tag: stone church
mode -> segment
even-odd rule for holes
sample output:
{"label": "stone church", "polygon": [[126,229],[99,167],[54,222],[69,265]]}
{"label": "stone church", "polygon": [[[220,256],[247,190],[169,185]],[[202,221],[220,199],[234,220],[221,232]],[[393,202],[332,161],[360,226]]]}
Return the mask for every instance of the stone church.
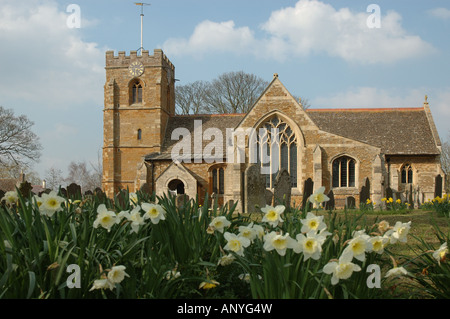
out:
{"label": "stone church", "polygon": [[[204,200],[205,196],[213,194],[219,204],[236,203],[239,211],[244,211],[246,170],[251,165],[260,165],[266,194],[273,193],[277,172],[282,169],[289,173],[292,202],[301,203],[305,194],[305,181],[312,181],[314,190],[324,186],[328,194],[331,190],[337,207],[344,207],[350,197],[359,205],[362,186],[370,185],[369,198],[377,204],[387,195],[403,196],[407,191],[414,192],[415,200],[421,203],[442,193],[445,177],[440,164],[441,144],[426,97],[422,107],[363,109],[304,109],[283,85],[277,74],[247,114],[175,115],[175,67],[161,50],[155,49],[152,56],[145,49],[140,56],[134,50],[128,55],[122,51],[115,55],[113,51],[106,52],[106,80],[104,91],[103,187],[108,196],[127,188],[133,192],[143,188],[158,195],[170,192]],[[234,133],[241,132],[264,132],[239,135]]]}

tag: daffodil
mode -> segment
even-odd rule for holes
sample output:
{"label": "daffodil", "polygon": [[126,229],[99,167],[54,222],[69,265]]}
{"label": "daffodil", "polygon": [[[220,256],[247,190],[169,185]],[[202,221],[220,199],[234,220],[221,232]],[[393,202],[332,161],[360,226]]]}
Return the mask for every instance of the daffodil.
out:
{"label": "daffodil", "polygon": [[216,287],[221,284],[220,283],[214,280],[209,280],[204,282],[203,282],[199,285],[199,289],[200,289],[208,290]]}
{"label": "daffodil", "polygon": [[316,190],[316,192],[311,195],[308,200],[316,206],[314,207],[318,207],[324,202],[329,201],[329,197],[324,194],[325,188],[324,186],[323,186]]}
{"label": "daffodil", "polygon": [[7,191],[4,196],[1,200],[1,201],[5,201],[5,204],[9,206],[10,206],[17,203],[18,199],[18,195],[16,191]]}
{"label": "daffodil", "polygon": [[382,234],[383,234],[388,230],[390,226],[388,221],[384,220],[383,220],[378,223],[378,231]]}
{"label": "daffodil", "polygon": [[62,210],[61,204],[65,202],[65,199],[57,195],[56,191],[51,191],[49,194],[43,193],[41,197],[42,201],[42,203],[39,207],[41,214],[46,215],[49,217],[52,217],[54,213],[58,212]]}
{"label": "daffodil", "polygon": [[277,232],[272,231],[271,233],[265,235],[264,238],[264,243],[263,248],[267,251],[271,251],[275,249],[278,253],[279,255],[283,256],[285,255],[288,248],[292,249],[297,248],[298,243],[297,242],[297,241],[290,237],[288,233],[284,235],[276,233]]}
{"label": "daffodil", "polygon": [[281,222],[283,222],[283,218],[282,220],[281,215],[284,211],[286,206],[280,205],[275,206],[277,207],[273,207],[269,205],[264,206],[266,207],[261,208],[261,211],[266,214],[262,217],[262,222],[268,222],[271,226],[276,227]]}
{"label": "daffodil", "polygon": [[248,247],[250,245],[250,241],[248,238],[240,236],[227,232],[225,232],[224,237],[227,241],[227,245],[223,249],[231,251],[236,253],[237,255],[242,256],[244,255],[244,248]]}
{"label": "daffodil", "polygon": [[141,207],[144,212],[144,218],[145,220],[150,219],[153,224],[158,224],[160,220],[165,220],[165,212],[164,210],[160,205],[148,203],[142,203]]}
{"label": "daffodil", "polygon": [[440,246],[440,248],[433,252],[433,257],[438,261],[439,265],[441,261],[446,259],[445,258],[446,254],[448,254],[448,250],[449,252],[447,245],[447,241]]}
{"label": "daffodil", "polygon": [[306,236],[303,234],[298,234],[296,237],[298,244],[293,250],[297,253],[302,252],[304,256],[305,261],[311,258],[317,260],[320,258],[322,250],[322,245],[327,237],[317,234],[313,231],[306,234]]}
{"label": "daffodil", "polygon": [[257,229],[253,228],[254,223],[253,222],[246,226],[239,226],[238,231],[239,229],[239,235],[248,239],[252,242],[257,236],[256,230]]}
{"label": "daffodil", "polygon": [[361,270],[360,266],[351,262],[353,258],[352,254],[344,251],[338,261],[331,261],[324,266],[323,271],[326,274],[332,274],[332,278],[331,281],[332,285],[336,285],[340,280],[344,280],[350,278],[353,272],[357,272]]}
{"label": "daffodil", "polygon": [[372,246],[372,251],[377,252],[375,253],[382,254],[384,251],[384,249],[389,241],[389,238],[385,236],[374,236],[369,239],[369,242]]}
{"label": "daffodil", "polygon": [[138,197],[136,193],[129,193],[129,200],[131,205],[137,206],[138,204]]}
{"label": "daffodil", "polygon": [[260,239],[262,240],[265,234],[265,230],[264,229],[261,225],[256,224],[255,223],[252,227],[254,231],[255,235],[256,233],[256,238]]}
{"label": "daffodil", "polygon": [[405,275],[408,275],[408,272],[402,267],[394,267],[387,272],[385,276],[386,278],[389,277],[397,277]]}
{"label": "daffodil", "polygon": [[301,229],[302,234],[303,233],[309,233],[310,231],[319,232],[323,230],[327,227],[325,223],[323,221],[324,216],[317,216],[313,213],[312,212],[308,212],[306,216],[306,219],[302,219],[300,220],[303,225]]}
{"label": "daffodil", "polygon": [[222,233],[224,232],[224,228],[230,226],[231,224],[231,222],[227,220],[225,216],[218,216],[214,218],[209,225],[209,227]]}
{"label": "daffodil", "polygon": [[99,279],[94,281],[93,285],[89,291],[92,291],[98,289],[109,289],[112,291],[114,288],[114,284],[107,279]]}
{"label": "daffodil", "polygon": [[99,225],[106,229],[110,232],[112,226],[117,223],[118,219],[116,213],[112,211],[110,211],[106,208],[105,204],[102,204],[98,206],[97,211],[97,217],[93,224],[93,228],[98,228]]}
{"label": "daffodil", "polygon": [[394,227],[387,232],[386,233],[387,236],[389,236],[391,245],[392,244],[394,244],[398,241],[405,243],[407,242],[407,236],[409,232],[411,224],[411,220],[407,223],[403,223],[399,221],[394,225]]}
{"label": "daffodil", "polygon": [[230,254],[222,256],[219,260],[218,263],[218,265],[225,266],[231,265],[234,262],[235,258],[231,253]]}
{"label": "daffodil", "polygon": [[356,231],[353,233],[353,237],[352,239],[348,241],[348,245],[344,250],[344,252],[348,252],[348,254],[359,260],[363,262],[365,261],[365,253],[371,251],[372,249],[372,245],[370,241],[369,240],[370,236],[366,235],[364,230],[360,231]]}
{"label": "daffodil", "polygon": [[118,265],[120,266],[115,266],[108,272],[107,277],[110,282],[114,284],[119,283],[123,281],[125,277],[129,277],[129,276],[125,271],[126,267],[122,265]]}
{"label": "daffodil", "polygon": [[173,280],[180,277],[181,275],[182,274],[178,271],[176,270],[171,270],[167,271],[165,275],[166,275],[165,278],[167,280]]}
{"label": "daffodil", "polygon": [[129,221],[131,222],[131,229],[132,227],[131,233],[133,232],[138,233],[139,229],[140,226],[145,224],[144,217],[142,217],[140,212],[141,208],[138,204],[131,212],[127,211],[123,211],[118,214],[118,218],[125,218]]}

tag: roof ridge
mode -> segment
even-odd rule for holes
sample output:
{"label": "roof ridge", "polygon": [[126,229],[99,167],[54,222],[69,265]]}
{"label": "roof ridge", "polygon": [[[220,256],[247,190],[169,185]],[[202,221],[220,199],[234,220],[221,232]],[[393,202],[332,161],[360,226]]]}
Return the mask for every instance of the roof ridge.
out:
{"label": "roof ridge", "polygon": [[305,111],[310,112],[334,112],[338,111],[351,112],[371,112],[384,111],[382,112],[391,111],[423,111],[425,107],[400,107],[398,108],[335,108],[313,109],[308,109]]}

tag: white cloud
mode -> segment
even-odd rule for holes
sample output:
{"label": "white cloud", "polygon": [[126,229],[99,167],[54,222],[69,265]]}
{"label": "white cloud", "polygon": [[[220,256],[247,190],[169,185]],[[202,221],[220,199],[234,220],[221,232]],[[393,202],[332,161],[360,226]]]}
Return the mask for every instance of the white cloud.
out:
{"label": "white cloud", "polygon": [[74,102],[83,101],[96,101],[101,102],[102,96],[98,94],[98,81],[103,79],[104,50],[100,50],[95,43],[89,43],[82,40],[80,29],[70,29],[67,25],[68,12],[58,10],[56,2],[27,1],[26,5],[21,2],[5,0],[0,9],[0,55],[3,59],[0,63],[0,73],[9,75],[0,77],[0,95],[5,100],[25,100],[35,103],[41,102],[50,108],[57,108],[66,107]]}
{"label": "white cloud", "polygon": [[190,54],[195,55],[217,52],[240,54],[249,54],[261,58],[268,58],[280,60],[290,57],[308,56],[313,53],[323,53],[349,61],[363,63],[388,63],[409,58],[419,57],[435,52],[434,47],[417,36],[408,34],[401,24],[402,17],[392,10],[381,16],[381,28],[368,28],[367,21],[371,14],[366,12],[353,12],[347,8],[337,10],[329,4],[311,0],[300,0],[294,6],[281,9],[273,12],[268,20],[262,24],[261,29],[267,35],[262,38],[255,37],[255,32],[247,27],[236,27],[233,21],[221,22],[204,21],[197,26],[189,39],[168,39],[163,46],[164,50],[172,55]]}
{"label": "white cloud", "polygon": [[428,11],[429,14],[434,17],[445,20],[450,19],[450,9],[439,7],[441,8],[436,8]]}

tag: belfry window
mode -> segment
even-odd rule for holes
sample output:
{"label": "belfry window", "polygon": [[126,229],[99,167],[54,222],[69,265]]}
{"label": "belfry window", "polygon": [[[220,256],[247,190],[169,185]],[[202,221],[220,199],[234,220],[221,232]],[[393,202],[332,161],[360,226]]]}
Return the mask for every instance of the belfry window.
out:
{"label": "belfry window", "polygon": [[257,147],[256,158],[257,162],[261,164],[266,177],[266,188],[273,188],[274,183],[279,170],[284,168],[287,169],[290,175],[291,183],[291,187],[297,187],[297,137],[289,125],[277,116],[274,116],[260,127],[257,131]]}
{"label": "belfry window", "polygon": [[342,156],[334,160],[332,164],[332,187],[355,187],[355,160],[351,158],[346,156]]}
{"label": "belfry window", "polygon": [[142,86],[141,84],[137,82],[132,85],[132,98],[131,100],[132,104],[141,103],[142,103],[142,97],[143,95]]}
{"label": "belfry window", "polygon": [[402,167],[401,172],[401,183],[406,184],[408,183],[412,184],[413,182],[413,172],[412,168],[410,164],[406,164]]}

